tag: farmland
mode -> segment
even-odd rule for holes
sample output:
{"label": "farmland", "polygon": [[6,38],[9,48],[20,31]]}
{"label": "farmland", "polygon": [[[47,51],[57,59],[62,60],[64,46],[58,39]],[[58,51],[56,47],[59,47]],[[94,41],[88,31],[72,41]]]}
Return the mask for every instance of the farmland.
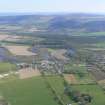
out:
{"label": "farmland", "polygon": [[[55,58],[63,60],[67,59],[64,55],[67,51],[64,49],[59,49],[61,50],[56,50],[51,53],[53,57],[54,55],[55,57]],[[51,50],[50,49],[50,51],[51,51]]]}
{"label": "farmland", "polygon": [[58,105],[54,100],[53,97],[52,93],[47,89],[45,83],[44,85],[44,80],[40,77],[36,77],[32,78],[23,80],[17,80],[5,83],[1,83],[0,86],[0,91],[1,93],[11,105],[30,105],[28,104],[33,105]]}
{"label": "farmland", "polygon": [[29,77],[40,76],[41,75],[39,71],[40,70],[34,69],[33,70],[30,66],[30,68],[26,68],[19,70],[19,75],[20,79],[31,78]]}
{"label": "farmland", "polygon": [[17,55],[26,55],[30,56],[31,55],[35,55],[35,54],[28,51],[29,47],[30,46],[18,46],[20,45],[16,46],[18,45],[14,46],[13,45],[11,46],[5,46],[5,48],[7,48],[12,54]]}
{"label": "farmland", "polygon": [[[72,103],[72,105],[78,105],[78,103],[72,100],[72,97],[65,94],[65,86],[64,82],[66,81],[70,86],[73,90],[88,94],[92,97],[92,102],[88,104],[91,105],[97,105],[100,103],[103,105],[105,101],[102,97],[104,97],[104,91],[98,86],[103,86],[103,81],[98,84],[93,74],[92,73],[95,68],[91,68],[92,72],[89,72],[87,67],[86,62],[80,61],[76,58],[71,57],[71,60],[69,60],[69,56],[67,59],[67,50],[57,49],[36,47],[33,52],[32,47],[32,46],[23,45],[19,44],[14,45],[12,43],[8,45],[7,42],[5,46],[2,46],[8,50],[8,55],[18,58],[18,63],[17,60],[14,64],[10,63],[1,63],[1,74],[2,72],[6,73],[11,71],[12,69],[14,72],[19,72],[15,75],[10,75],[7,77],[0,80],[0,93],[7,101],[9,103],[12,105],[34,105],[32,104],[39,105],[50,105],[48,104],[55,105],[59,105],[59,103],[65,104]],[[47,62],[44,68],[44,70],[41,66],[45,63],[40,63],[44,61]],[[21,63],[21,58],[22,60],[26,59],[29,63],[25,62],[27,61],[22,62]],[[37,70],[34,70],[36,69],[31,66],[37,66]],[[50,66],[53,67],[52,72]],[[44,77],[43,78],[43,73],[45,73]],[[67,60],[65,64],[65,62],[61,62],[64,61]],[[99,95],[101,98],[98,98]],[[62,67],[63,64],[63,69]],[[63,74],[58,74],[61,73]],[[50,89],[49,87],[50,84]]]}
{"label": "farmland", "polygon": [[[72,89],[73,89],[79,92],[84,93],[90,94],[92,97],[93,98],[91,103],[88,105],[99,105],[100,102],[102,105],[104,105],[105,101],[103,97],[105,97],[105,96],[104,92],[102,88],[102,84],[104,84],[104,79],[102,83],[102,81],[100,81],[100,85],[97,84],[98,80],[97,81],[94,75],[93,76],[92,72],[88,72],[87,68],[88,69],[83,63],[82,65],[80,64],[71,65],[73,64],[69,65],[71,64],[67,65],[65,66],[65,70],[69,70],[70,71],[69,73],[71,74],[65,74],[64,77],[66,81],[70,84],[71,84]],[[101,75],[100,77],[98,72],[97,71],[97,76],[96,76],[97,78],[101,78],[102,79]],[[96,68],[94,67],[90,69],[93,71],[94,74],[94,69],[96,72]],[[82,72],[82,76],[81,74]]]}
{"label": "farmland", "polygon": [[2,73],[6,73],[12,71],[16,71],[16,65],[6,62],[1,62],[0,65],[0,75]]}
{"label": "farmland", "polygon": [[93,98],[93,100],[91,104],[88,105],[100,105],[98,104],[104,105],[105,101],[104,99],[105,95],[99,86],[95,85],[78,85],[76,86],[72,86],[73,88],[84,93],[86,93],[86,92],[90,94],[91,94],[91,95]]}
{"label": "farmland", "polygon": [[64,79],[63,81],[62,77],[58,76],[50,76],[46,77],[47,79],[47,80],[51,86],[56,92],[56,93],[65,104],[71,103],[73,101],[69,99],[71,98],[67,96],[64,94]]}
{"label": "farmland", "polygon": [[[4,19],[4,23],[0,24],[0,103],[2,96],[8,103],[8,105],[70,105],[105,105],[105,98],[104,100],[105,94],[105,35],[104,26],[100,32],[94,32],[94,30],[100,30],[94,24],[93,19],[99,21],[101,17],[81,16],[75,17],[75,15],[72,16],[70,15],[60,17],[55,15],[47,16],[22,16],[10,17],[10,24],[7,17],[5,17],[7,20]],[[80,27],[77,27],[75,23],[79,23]],[[90,27],[92,23],[94,27]],[[74,25],[75,28],[72,28],[72,25]]]}

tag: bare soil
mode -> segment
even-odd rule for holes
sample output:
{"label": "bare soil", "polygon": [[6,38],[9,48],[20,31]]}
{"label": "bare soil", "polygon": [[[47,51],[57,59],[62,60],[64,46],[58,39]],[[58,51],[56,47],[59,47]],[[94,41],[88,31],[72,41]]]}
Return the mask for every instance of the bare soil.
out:
{"label": "bare soil", "polygon": [[22,79],[28,78],[36,76],[40,76],[41,75],[38,69],[33,69],[30,67],[28,68],[26,68],[19,70],[19,78]]}
{"label": "bare soil", "polygon": [[71,84],[76,84],[77,82],[77,81],[74,75],[72,74],[65,74],[64,77],[67,82]]}
{"label": "bare soil", "polygon": [[105,84],[105,79],[103,80],[98,81],[99,84]]}

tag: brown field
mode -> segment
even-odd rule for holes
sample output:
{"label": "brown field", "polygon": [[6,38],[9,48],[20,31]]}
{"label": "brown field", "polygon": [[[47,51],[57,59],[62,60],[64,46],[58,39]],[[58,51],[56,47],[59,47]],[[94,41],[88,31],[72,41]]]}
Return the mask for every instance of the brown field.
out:
{"label": "brown field", "polygon": [[56,50],[52,52],[52,56],[53,56],[58,59],[63,60],[67,60],[68,58],[63,55],[67,52],[66,51],[65,49],[59,49],[61,50]]}
{"label": "brown field", "polygon": [[15,36],[6,34],[0,34],[0,41],[4,40],[7,41],[17,41],[23,38],[22,36],[13,35]]}
{"label": "brown field", "polygon": [[20,36],[15,36],[17,35],[11,36],[12,35],[8,36],[8,38],[4,40],[7,41],[18,41],[22,39],[24,37]]}
{"label": "brown field", "polygon": [[0,32],[0,41],[5,41],[3,40],[8,41],[17,41],[25,39],[30,39],[30,37],[26,36],[20,36],[14,35],[2,34]]}
{"label": "brown field", "polygon": [[29,51],[27,50],[31,47],[27,46],[23,46],[17,45],[7,45],[9,46],[5,45],[7,46],[3,46],[8,49],[12,54],[17,55],[29,56],[36,55],[36,54]]}
{"label": "brown field", "polygon": [[77,81],[74,75],[72,74],[65,74],[64,77],[67,82],[71,84],[77,84]]}
{"label": "brown field", "polygon": [[10,36],[6,34],[2,34],[1,36],[0,34],[0,41],[1,41],[6,39]]}
{"label": "brown field", "polygon": [[98,81],[99,84],[105,84],[105,79],[103,80]]}
{"label": "brown field", "polygon": [[30,67],[28,68],[26,68],[19,70],[19,78],[22,79],[29,78],[35,76],[40,76],[41,75],[38,69],[33,69]]}

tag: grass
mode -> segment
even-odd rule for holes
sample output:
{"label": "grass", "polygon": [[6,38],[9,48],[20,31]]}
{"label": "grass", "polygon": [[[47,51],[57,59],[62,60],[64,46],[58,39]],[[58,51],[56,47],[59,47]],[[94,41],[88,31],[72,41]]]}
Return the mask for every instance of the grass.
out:
{"label": "grass", "polygon": [[88,105],[105,105],[105,96],[104,91],[102,91],[100,87],[97,85],[75,85],[73,86],[72,87],[72,88],[79,91],[83,93],[89,93],[93,98],[92,102]]}
{"label": "grass", "polygon": [[61,100],[65,103],[65,105],[72,102],[73,101],[69,98],[71,97],[68,97],[68,96],[64,94],[64,81],[62,77],[58,76],[49,76],[47,77],[46,77],[51,86],[54,88],[58,96],[60,96]]}
{"label": "grass", "polygon": [[71,73],[87,73],[86,69],[85,64],[67,64],[67,66],[66,64],[64,68],[66,72]]}
{"label": "grass", "polygon": [[80,84],[91,84],[89,83],[94,84],[95,84],[95,81],[92,75],[90,74],[83,74],[83,77],[81,77],[77,74],[74,74],[76,79],[79,85]]}
{"label": "grass", "polygon": [[[81,77],[77,74],[64,74],[64,78],[65,77],[67,82],[71,85],[72,85],[76,84],[74,85],[85,84],[96,84],[96,83],[92,75],[90,74],[83,74]],[[68,76],[73,75],[74,77],[73,81],[72,78],[72,76],[70,80],[70,77]]]}
{"label": "grass", "polygon": [[93,43],[94,47],[99,48],[105,48],[105,41],[101,42],[99,42],[95,44],[94,45]]}
{"label": "grass", "polygon": [[[93,83],[94,85],[95,81],[92,75],[89,73],[88,72],[86,67],[85,64],[68,64],[66,65],[65,66],[65,70],[66,72],[65,73],[69,74],[73,74],[74,75],[77,82],[77,84],[88,84]],[[65,75],[66,77],[66,74]]]}
{"label": "grass", "polygon": [[105,33],[104,31],[102,32],[93,32],[89,34],[97,36],[103,35],[104,37]]}
{"label": "grass", "polygon": [[[83,65],[75,65],[71,64],[73,65],[67,64],[69,65],[66,65],[65,69],[71,71],[69,72],[74,72],[75,77],[78,83],[79,84],[74,85],[70,85],[73,87],[71,88],[77,91],[80,91],[82,93],[87,93],[91,95],[92,97],[93,98],[91,103],[87,105],[105,105],[105,101],[104,97],[105,99],[105,94],[103,90],[96,84],[95,83],[93,76],[86,71],[86,67]],[[79,76],[78,73],[84,73],[84,76],[82,77]],[[87,83],[94,83],[89,85],[90,84]],[[79,85],[82,84],[84,85]]]}
{"label": "grass", "polygon": [[19,76],[16,74],[10,74],[10,75],[4,78],[2,78],[0,79],[0,83],[7,83],[11,81],[13,81],[19,79]]}
{"label": "grass", "polygon": [[57,49],[48,48],[48,51],[51,53],[55,51]]}
{"label": "grass", "polygon": [[0,73],[6,73],[10,71],[15,71],[16,69],[16,65],[6,62],[0,62]]}
{"label": "grass", "polygon": [[5,83],[0,83],[0,94],[2,94],[11,105],[59,105],[54,101],[53,96],[53,95],[49,89],[47,89],[47,88],[42,77],[35,77],[33,78],[21,80],[10,81]]}
{"label": "grass", "polygon": [[102,32],[77,32],[73,33],[73,35],[80,36],[105,36],[105,32],[104,31]]}

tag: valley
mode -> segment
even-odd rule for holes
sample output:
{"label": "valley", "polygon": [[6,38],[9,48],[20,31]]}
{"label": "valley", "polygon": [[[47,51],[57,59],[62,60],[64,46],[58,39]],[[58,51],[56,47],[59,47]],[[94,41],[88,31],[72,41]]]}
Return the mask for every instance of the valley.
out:
{"label": "valley", "polygon": [[[105,95],[105,44],[104,25],[105,24],[101,25],[102,21],[105,21],[104,16],[100,15],[101,16],[95,15],[73,14],[64,15],[60,16],[53,15],[45,16],[41,15],[35,16],[37,15],[33,15],[18,16],[0,17],[0,102],[8,103],[5,105],[105,105],[105,99],[104,101]],[[98,24],[101,26],[100,31],[97,27],[93,27]]]}

